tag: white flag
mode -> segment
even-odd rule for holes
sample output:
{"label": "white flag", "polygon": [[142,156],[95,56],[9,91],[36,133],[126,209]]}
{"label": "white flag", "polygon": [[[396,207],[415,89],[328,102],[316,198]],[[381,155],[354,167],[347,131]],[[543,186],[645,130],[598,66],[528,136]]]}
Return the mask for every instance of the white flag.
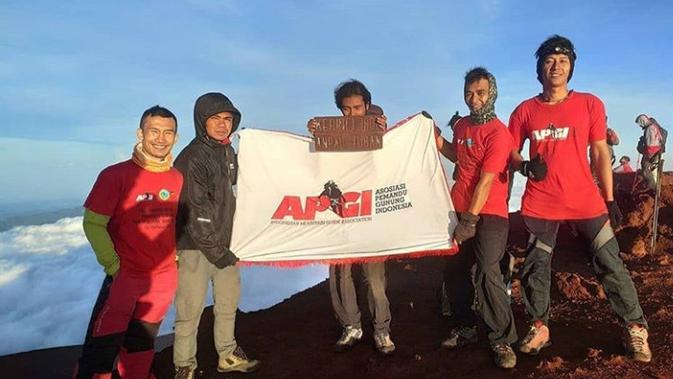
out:
{"label": "white flag", "polygon": [[281,132],[247,129],[240,131],[237,201],[231,249],[243,261],[295,265],[314,262],[338,263],[385,259],[390,256],[416,256],[454,253],[457,249],[451,236],[457,222],[446,178],[435,143],[433,121],[419,114],[399,123],[383,135],[383,149],[363,152],[315,152],[312,138]]}

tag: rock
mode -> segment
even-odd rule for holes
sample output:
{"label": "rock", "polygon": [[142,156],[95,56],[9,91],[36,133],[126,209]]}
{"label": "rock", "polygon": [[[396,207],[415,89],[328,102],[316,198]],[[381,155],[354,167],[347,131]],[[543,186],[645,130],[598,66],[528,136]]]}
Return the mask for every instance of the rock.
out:
{"label": "rock", "polygon": [[637,238],[634,242],[632,247],[631,250],[631,254],[635,256],[640,258],[644,257],[647,253],[647,249],[645,241],[641,238]]}
{"label": "rock", "polygon": [[605,299],[606,297],[602,287],[599,283],[592,280],[588,280],[575,273],[565,272],[557,272],[554,274],[557,287],[562,296],[569,300],[573,301],[582,300],[580,301],[591,300],[596,298]]}

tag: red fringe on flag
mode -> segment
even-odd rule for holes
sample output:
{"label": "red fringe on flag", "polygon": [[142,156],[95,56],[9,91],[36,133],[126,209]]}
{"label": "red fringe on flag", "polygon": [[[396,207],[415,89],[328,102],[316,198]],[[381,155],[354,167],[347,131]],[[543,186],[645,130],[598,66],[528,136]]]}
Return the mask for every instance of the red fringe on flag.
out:
{"label": "red fringe on flag", "polygon": [[392,259],[396,260],[405,259],[412,259],[430,256],[437,256],[444,255],[448,256],[457,254],[459,250],[457,245],[449,249],[420,251],[403,254],[384,255],[368,257],[360,257],[333,259],[307,260],[268,261],[261,262],[249,261],[241,261],[237,264],[241,266],[270,266],[284,268],[295,268],[313,264],[325,264],[329,265],[344,264],[353,264],[364,263],[381,262]]}

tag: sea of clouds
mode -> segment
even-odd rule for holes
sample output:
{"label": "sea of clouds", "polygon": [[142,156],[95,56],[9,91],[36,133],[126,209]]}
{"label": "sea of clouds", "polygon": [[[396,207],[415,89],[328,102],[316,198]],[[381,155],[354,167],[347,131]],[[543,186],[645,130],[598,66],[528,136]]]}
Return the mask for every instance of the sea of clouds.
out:
{"label": "sea of clouds", "polygon": [[[81,217],[63,218],[53,224],[20,226],[0,233],[0,337],[0,355],[60,346],[82,344],[92,308],[101,285],[104,275],[83,233]],[[242,287],[240,309],[245,312],[268,308],[299,292],[320,282],[327,277],[327,265],[311,265],[300,268],[284,269],[269,267],[243,267],[241,271]],[[175,313],[172,307],[160,329],[160,334],[171,334]],[[329,306],[329,299],[325,299],[325,306]]]}

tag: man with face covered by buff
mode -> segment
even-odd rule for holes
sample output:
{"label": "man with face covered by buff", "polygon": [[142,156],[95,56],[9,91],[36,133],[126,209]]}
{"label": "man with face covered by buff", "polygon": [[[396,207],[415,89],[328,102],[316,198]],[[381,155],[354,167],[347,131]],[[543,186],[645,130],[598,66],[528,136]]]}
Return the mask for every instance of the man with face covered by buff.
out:
{"label": "man with face covered by buff", "polygon": [[[444,143],[440,150],[451,160],[457,163],[459,170],[451,194],[454,206],[459,215],[460,222],[454,232],[454,237],[460,245],[460,254],[448,258],[445,274],[445,287],[449,293],[453,318],[457,325],[442,344],[446,348],[455,349],[477,341],[477,317],[471,308],[476,288],[477,310],[487,327],[489,340],[497,367],[510,368],[516,366],[516,356],[510,345],[517,340],[512,310],[500,266],[500,262],[505,252],[509,229],[507,200],[508,184],[508,160],[512,145],[512,139],[505,126],[496,116],[494,107],[497,96],[497,88],[494,76],[483,67],[476,67],[465,75],[464,98],[471,114],[456,121],[452,143]],[[476,264],[474,283],[471,276],[471,267]]]}

